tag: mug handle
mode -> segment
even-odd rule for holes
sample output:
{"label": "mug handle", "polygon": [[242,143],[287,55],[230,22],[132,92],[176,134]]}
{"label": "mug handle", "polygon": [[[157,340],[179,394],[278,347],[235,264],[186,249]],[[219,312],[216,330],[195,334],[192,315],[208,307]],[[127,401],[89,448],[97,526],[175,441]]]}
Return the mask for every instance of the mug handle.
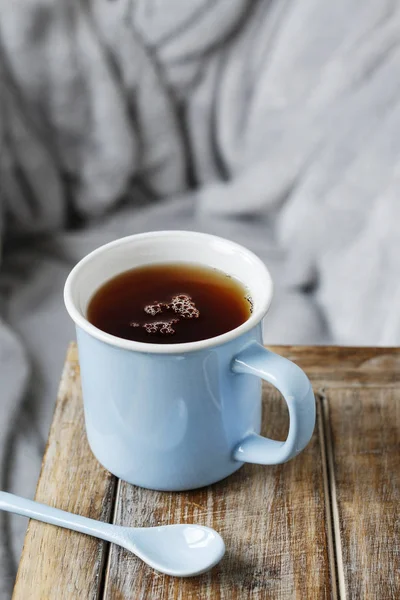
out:
{"label": "mug handle", "polygon": [[309,442],[314,431],[316,410],[315,399],[311,384],[307,376],[297,365],[285,358],[271,352],[258,343],[254,341],[234,358],[231,367],[234,373],[255,375],[269,382],[281,392],[288,406],[290,422],[288,436],[284,442],[274,440],[257,434],[251,433],[238,443],[233,452],[233,457],[236,461],[267,465],[279,464],[289,460],[301,452]]}

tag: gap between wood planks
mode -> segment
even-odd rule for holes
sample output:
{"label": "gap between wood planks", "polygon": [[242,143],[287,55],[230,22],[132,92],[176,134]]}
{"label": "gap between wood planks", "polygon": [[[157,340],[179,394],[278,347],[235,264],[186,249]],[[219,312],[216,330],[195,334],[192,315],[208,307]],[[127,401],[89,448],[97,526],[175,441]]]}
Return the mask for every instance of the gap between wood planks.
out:
{"label": "gap between wood planks", "polygon": [[321,443],[321,457],[324,485],[324,490],[326,518],[328,542],[328,550],[330,567],[332,595],[333,600],[346,600],[346,591],[344,575],[342,547],[341,540],[334,468],[333,449],[329,415],[329,404],[324,389],[315,392],[316,399],[320,409],[317,413],[317,424],[319,431]]}
{"label": "gap between wood planks", "polygon": [[[103,567],[101,575],[101,579],[99,582],[97,600],[100,600],[104,598],[104,593],[107,588],[110,569],[109,566],[110,559],[111,543],[108,541],[104,551]],[[114,494],[112,502],[112,510],[110,510],[110,524],[116,524],[116,516],[118,509],[118,505],[120,498],[120,494],[121,480],[117,478],[116,484],[114,487]]]}

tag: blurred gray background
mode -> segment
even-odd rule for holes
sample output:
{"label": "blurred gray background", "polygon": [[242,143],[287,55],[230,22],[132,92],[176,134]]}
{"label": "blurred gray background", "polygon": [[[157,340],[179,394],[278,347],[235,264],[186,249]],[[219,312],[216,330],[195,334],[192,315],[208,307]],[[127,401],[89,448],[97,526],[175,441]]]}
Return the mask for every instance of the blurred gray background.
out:
{"label": "blurred gray background", "polygon": [[[186,229],[209,232],[236,240],[257,253],[271,269],[277,291],[265,324],[266,343],[372,345],[398,345],[400,340],[400,207],[400,4],[390,0],[291,0],[169,0],[0,0],[0,466],[1,488],[33,497],[67,344],[75,334],[63,306],[62,287],[68,271],[88,251],[120,236],[155,229]],[[9,597],[26,525],[25,519],[0,514],[0,599]]]}

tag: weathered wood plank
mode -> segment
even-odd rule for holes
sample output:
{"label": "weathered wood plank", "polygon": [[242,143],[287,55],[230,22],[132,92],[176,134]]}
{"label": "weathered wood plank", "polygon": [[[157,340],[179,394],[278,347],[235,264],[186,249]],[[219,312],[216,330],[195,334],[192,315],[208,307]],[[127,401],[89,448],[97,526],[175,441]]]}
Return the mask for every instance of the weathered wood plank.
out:
{"label": "weathered wood plank", "polygon": [[[59,508],[101,520],[109,520],[112,507],[115,479],[96,460],[89,449],[84,431],[83,415],[78,358],[75,345],[71,345],[63,373],[56,407],[35,499]],[[13,600],[72,600],[78,599],[91,600],[98,597],[102,577],[105,552],[108,547],[104,542],[84,535],[30,520],[28,527],[13,596]]]}
{"label": "weathered wood plank", "polygon": [[400,384],[400,348],[345,347],[335,346],[273,346],[271,350],[286,357],[295,362],[305,371],[312,381],[315,389],[326,386],[335,387],[347,387],[354,386],[358,387],[368,385],[391,386]]}
{"label": "weathered wood plank", "polygon": [[400,520],[399,516],[400,496],[400,389],[364,389],[332,389],[326,391],[327,405],[326,416],[329,420],[331,447],[327,449],[331,454],[331,464],[333,468],[332,502],[337,513],[336,547],[338,555],[339,581],[342,597],[350,599],[366,598],[384,600],[394,600],[400,598]]}
{"label": "weathered wood plank", "polygon": [[[214,527],[223,535],[228,553],[218,567],[201,577],[185,579],[172,578],[156,573],[131,554],[116,546],[111,546],[104,595],[109,600],[139,598],[159,600],[188,600],[206,598],[210,600],[269,599],[277,600],[313,598],[330,598],[330,571],[328,558],[320,436],[317,428],[310,444],[304,452],[294,460],[284,465],[273,467],[246,465],[237,473],[218,484],[192,492],[170,494],[145,490],[120,482],[116,509],[115,522],[131,526],[149,526],[179,522],[195,522]],[[284,439],[287,431],[287,413],[283,402],[277,393],[271,389],[265,390],[263,412],[264,419],[263,432],[277,439]]]}

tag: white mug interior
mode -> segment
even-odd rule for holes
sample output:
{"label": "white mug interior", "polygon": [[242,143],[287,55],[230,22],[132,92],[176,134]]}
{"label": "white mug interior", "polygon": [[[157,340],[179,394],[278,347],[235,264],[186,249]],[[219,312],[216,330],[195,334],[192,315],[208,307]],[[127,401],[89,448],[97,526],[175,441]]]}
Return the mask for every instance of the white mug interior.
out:
{"label": "white mug interior", "polygon": [[[161,353],[172,353],[198,350],[227,342],[250,330],[265,316],[271,302],[273,290],[272,280],[268,270],[262,261],[253,253],[240,245],[225,239],[206,234],[186,231],[159,231],[134,235],[122,238],[100,247],[89,254],[74,267],[67,279],[64,291],[64,299],[67,310],[75,324],[97,339],[118,347],[142,352]],[[87,319],[87,308],[93,295],[106,281],[127,270],[144,265],[179,262],[194,263],[217,269],[237,279],[243,284],[251,299],[252,305],[252,312],[248,320],[235,329],[216,337],[194,342],[175,344],[149,344],[122,339],[104,332],[91,324]]]}

